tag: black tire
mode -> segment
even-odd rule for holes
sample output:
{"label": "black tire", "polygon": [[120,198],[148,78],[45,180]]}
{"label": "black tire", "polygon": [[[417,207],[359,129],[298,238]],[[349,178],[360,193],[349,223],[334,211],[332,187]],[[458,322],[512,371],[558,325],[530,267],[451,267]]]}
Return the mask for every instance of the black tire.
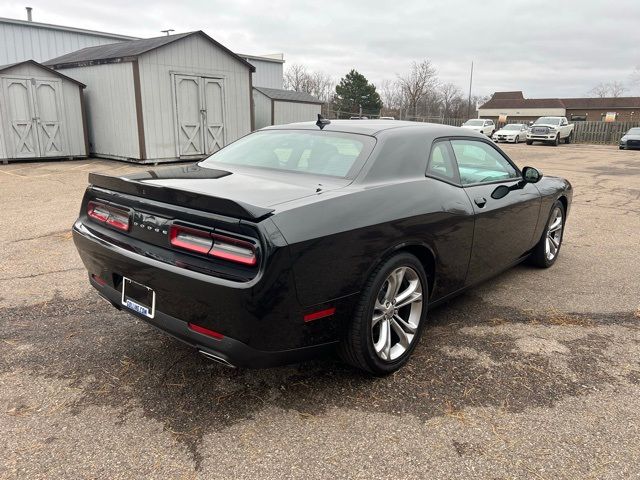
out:
{"label": "black tire", "polygon": [[[370,276],[363,289],[360,300],[356,308],[352,319],[338,348],[339,355],[348,364],[378,376],[386,375],[394,372],[400,368],[407,362],[420,339],[426,320],[428,305],[428,281],[423,265],[414,255],[403,252],[393,256],[378,266]],[[372,333],[372,321],[376,299],[384,285],[387,278],[392,271],[404,265],[414,270],[422,283],[422,309],[415,336],[405,352],[397,359],[390,361],[382,360],[375,351]]]}
{"label": "black tire", "polygon": [[624,150],[624,147],[620,146],[619,145],[619,150]]}
{"label": "black tire", "polygon": [[517,144],[521,143],[520,142],[520,137],[521,136],[517,135],[514,143]]}
{"label": "black tire", "polygon": [[526,145],[532,145],[533,143],[533,141],[531,140],[526,140]]}
{"label": "black tire", "polygon": [[558,133],[555,138],[555,139],[552,144],[557,147],[560,143],[560,134]]}
{"label": "black tire", "polygon": [[[566,215],[565,209],[563,203],[560,201],[556,201],[552,206],[549,212],[545,228],[540,239],[529,256],[527,260],[529,264],[542,268],[549,268],[555,263],[559,255],[562,245]],[[551,259],[548,258],[546,252],[546,244],[549,227],[549,223],[552,215],[557,206],[560,210],[562,215],[562,229],[558,248],[555,256]]]}
{"label": "black tire", "polygon": [[572,142],[572,138],[573,132],[571,132],[565,139],[565,144],[570,144]]}

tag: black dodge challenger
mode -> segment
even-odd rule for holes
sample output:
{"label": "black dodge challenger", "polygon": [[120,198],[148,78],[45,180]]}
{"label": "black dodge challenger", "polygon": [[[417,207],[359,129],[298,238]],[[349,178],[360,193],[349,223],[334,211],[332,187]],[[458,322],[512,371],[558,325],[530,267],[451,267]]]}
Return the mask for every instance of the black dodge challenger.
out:
{"label": "black dodge challenger", "polygon": [[299,361],[335,348],[349,364],[379,375],[395,371],[408,360],[426,323],[428,308],[526,259],[541,268],[553,265],[559,253],[573,190],[568,180],[544,176],[532,166],[521,170],[485,136],[456,127],[395,121],[319,121],[311,122],[271,127],[249,134],[196,164],[161,168],[121,177],[91,174],[79,217],[73,228],[74,240],[93,285],[115,308],[123,309],[191,345],[208,358],[233,366],[266,367]]}

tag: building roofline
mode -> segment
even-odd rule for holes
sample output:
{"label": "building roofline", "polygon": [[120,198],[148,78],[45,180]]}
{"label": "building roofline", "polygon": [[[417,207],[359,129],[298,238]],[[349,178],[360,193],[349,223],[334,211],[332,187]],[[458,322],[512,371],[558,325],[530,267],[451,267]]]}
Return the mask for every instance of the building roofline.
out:
{"label": "building roofline", "polygon": [[[113,48],[116,44],[112,44],[87,47],[46,61],[45,64],[50,66],[57,70],[66,68],[83,67],[109,63],[116,63],[124,61],[131,61],[147,53],[171,44],[177,41],[197,35],[201,36],[208,41],[227,53],[247,67],[251,72],[255,72],[255,67],[245,59],[232,51],[199,29],[198,31],[187,32],[166,37],[168,41],[158,45],[152,45],[139,51],[133,52],[127,55],[122,53],[115,55],[83,60],[65,61],[63,59],[81,51],[98,51],[101,49]],[[159,39],[160,38],[164,39],[165,35],[148,39],[136,39],[139,41]],[[135,40],[126,44],[130,46],[134,44]]]}
{"label": "building roofline", "polygon": [[57,30],[105,37],[108,38],[122,40],[137,40],[141,38],[130,36],[105,32],[58,25],[22,20],[0,17],[0,23],[4,23],[47,29]]}
{"label": "building roofline", "polygon": [[250,54],[237,53],[237,55],[245,59],[251,60],[255,60],[264,61],[283,64],[285,61],[284,59],[280,59],[273,57],[268,56],[248,55]]}
{"label": "building roofline", "polygon": [[74,83],[78,85],[82,88],[86,88],[86,85],[71,77],[65,75],[60,72],[40,63],[39,63],[31,59],[6,65],[0,67],[0,73],[15,67],[25,64],[30,64],[35,65],[54,74],[59,77],[63,78]]}

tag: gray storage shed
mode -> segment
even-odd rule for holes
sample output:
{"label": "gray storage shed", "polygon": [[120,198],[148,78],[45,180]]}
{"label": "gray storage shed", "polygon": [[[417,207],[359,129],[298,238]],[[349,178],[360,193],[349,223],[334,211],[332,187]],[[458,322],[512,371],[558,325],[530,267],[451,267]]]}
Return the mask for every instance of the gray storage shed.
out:
{"label": "gray storage shed", "polygon": [[287,90],[258,87],[253,87],[253,94],[255,113],[255,126],[257,129],[272,125],[285,124],[305,121],[316,120],[321,111],[322,101],[306,93]]}
{"label": "gray storage shed", "polygon": [[87,86],[85,91],[89,129],[90,154],[100,157],[148,163],[201,158],[252,131],[251,101],[251,76],[255,67],[201,31],[187,33],[86,48],[45,62],[49,66],[82,80]]}
{"label": "gray storage shed", "polygon": [[76,80],[31,60],[0,67],[0,159],[5,163],[13,159],[28,159],[82,157],[87,156],[87,133],[85,119],[83,113],[83,91],[85,85]]}

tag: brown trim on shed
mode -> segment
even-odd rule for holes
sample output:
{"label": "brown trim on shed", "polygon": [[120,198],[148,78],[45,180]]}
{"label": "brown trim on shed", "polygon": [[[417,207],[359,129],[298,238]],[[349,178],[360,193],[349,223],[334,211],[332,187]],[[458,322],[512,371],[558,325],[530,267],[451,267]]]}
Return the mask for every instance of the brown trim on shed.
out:
{"label": "brown trim on shed", "polygon": [[84,96],[84,91],[83,87],[79,86],[80,102],[82,119],[83,127],[83,131],[85,147],[85,155],[90,156],[89,142],[88,135],[88,126],[87,119],[86,106]]}
{"label": "brown trim on shed", "polygon": [[255,106],[253,96],[253,86],[252,73],[254,73],[250,71],[249,74],[249,82],[250,104],[250,128],[252,133],[255,129]]}
{"label": "brown trim on shed", "polygon": [[143,111],[142,107],[140,73],[137,59],[131,62],[132,66],[134,87],[137,126],[139,145],[140,160],[145,160],[147,156],[146,153],[146,147],[144,131]]}
{"label": "brown trim on shed", "polygon": [[271,125],[273,126],[275,123],[275,103],[274,99],[271,99]]}

